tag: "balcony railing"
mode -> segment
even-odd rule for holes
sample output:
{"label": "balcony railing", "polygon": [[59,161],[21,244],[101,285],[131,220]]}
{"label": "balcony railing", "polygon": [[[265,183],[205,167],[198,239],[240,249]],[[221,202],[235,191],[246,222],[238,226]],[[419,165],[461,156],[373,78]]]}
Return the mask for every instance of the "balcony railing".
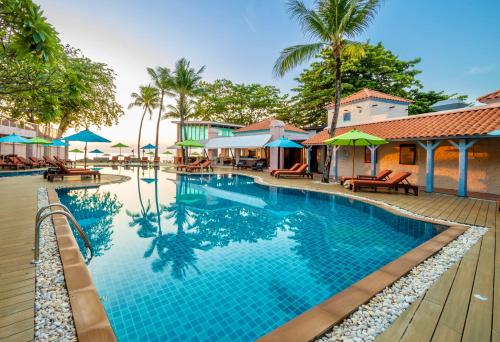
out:
{"label": "balcony railing", "polygon": [[16,133],[22,135],[26,131],[30,131],[28,136],[36,136],[51,139],[57,138],[58,134],[58,129],[54,127],[49,124],[38,124],[30,122],[22,121],[4,117],[0,117],[0,126],[3,126],[2,133]]}

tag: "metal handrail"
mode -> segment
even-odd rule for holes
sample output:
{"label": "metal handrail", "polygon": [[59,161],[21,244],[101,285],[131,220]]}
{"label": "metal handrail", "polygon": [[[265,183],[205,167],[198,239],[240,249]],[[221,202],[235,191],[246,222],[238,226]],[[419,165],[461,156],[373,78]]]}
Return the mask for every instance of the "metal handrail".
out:
{"label": "metal handrail", "polygon": [[[52,203],[48,205],[41,208],[37,211],[35,225],[35,257],[32,263],[35,264],[39,264],[40,262],[39,252],[40,228],[41,224],[46,218],[55,214],[61,214],[71,221],[71,222],[84,242],[85,246],[90,252],[90,257],[87,258],[86,262],[90,261],[93,257],[94,253],[93,249],[85,233],[72,214],[66,206],[60,203]],[[64,210],[58,210],[52,211],[48,213],[42,214],[44,210],[55,206],[60,207]]]}

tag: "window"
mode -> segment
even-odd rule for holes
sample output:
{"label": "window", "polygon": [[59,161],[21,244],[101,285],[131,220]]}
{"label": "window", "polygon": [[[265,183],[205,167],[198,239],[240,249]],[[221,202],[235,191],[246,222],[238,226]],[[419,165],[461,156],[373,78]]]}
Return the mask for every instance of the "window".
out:
{"label": "window", "polygon": [[400,147],[399,164],[406,165],[415,165],[416,159],[416,145],[414,144],[401,144]]}
{"label": "window", "polygon": [[343,121],[346,122],[351,121],[351,113],[349,112],[345,112],[343,115]]}

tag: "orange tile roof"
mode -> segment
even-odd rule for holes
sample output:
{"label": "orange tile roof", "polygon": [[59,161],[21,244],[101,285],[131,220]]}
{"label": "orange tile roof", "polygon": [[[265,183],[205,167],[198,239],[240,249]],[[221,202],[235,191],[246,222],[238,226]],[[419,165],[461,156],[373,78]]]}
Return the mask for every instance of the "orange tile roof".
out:
{"label": "orange tile roof", "polygon": [[477,101],[484,103],[489,100],[500,98],[500,89],[498,90],[497,90],[482,96],[477,98]]}
{"label": "orange tile roof", "polygon": [[[338,128],[336,131],[336,136],[355,128],[364,132],[390,140],[407,139],[420,139],[470,136],[483,135],[500,128],[500,103],[495,105],[481,106],[470,108],[409,116],[404,118],[389,120]],[[330,137],[326,129],[316,135],[303,142],[302,144],[311,145],[321,145],[323,141]]]}
{"label": "orange tile roof", "polygon": [[[244,132],[255,131],[266,130],[270,129],[271,122],[276,119],[270,118],[258,122],[247,126],[246,126],[236,130],[235,132]],[[291,131],[303,133],[307,132],[295,126],[288,124],[285,123],[285,130],[287,131]]]}
{"label": "orange tile roof", "polygon": [[[366,88],[365,88],[357,92],[341,99],[341,105],[356,101],[372,98],[388,100],[406,103],[412,103],[413,101],[400,97],[395,96],[378,91]],[[331,102],[324,107],[329,108],[334,107],[334,102]]]}

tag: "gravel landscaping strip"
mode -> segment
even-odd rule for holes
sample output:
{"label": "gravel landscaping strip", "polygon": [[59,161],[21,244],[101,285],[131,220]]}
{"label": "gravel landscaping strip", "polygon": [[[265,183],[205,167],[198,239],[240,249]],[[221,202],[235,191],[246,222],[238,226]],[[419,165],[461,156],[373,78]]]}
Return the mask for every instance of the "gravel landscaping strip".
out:
{"label": "gravel landscaping strip", "polygon": [[[35,341],[77,341],[76,332],[74,326],[72,313],[68,294],[53,225],[51,220],[48,218],[41,224],[40,235],[40,255],[41,263],[36,267],[35,312]],[[38,188],[38,209],[48,204],[48,196],[46,188]]]}

